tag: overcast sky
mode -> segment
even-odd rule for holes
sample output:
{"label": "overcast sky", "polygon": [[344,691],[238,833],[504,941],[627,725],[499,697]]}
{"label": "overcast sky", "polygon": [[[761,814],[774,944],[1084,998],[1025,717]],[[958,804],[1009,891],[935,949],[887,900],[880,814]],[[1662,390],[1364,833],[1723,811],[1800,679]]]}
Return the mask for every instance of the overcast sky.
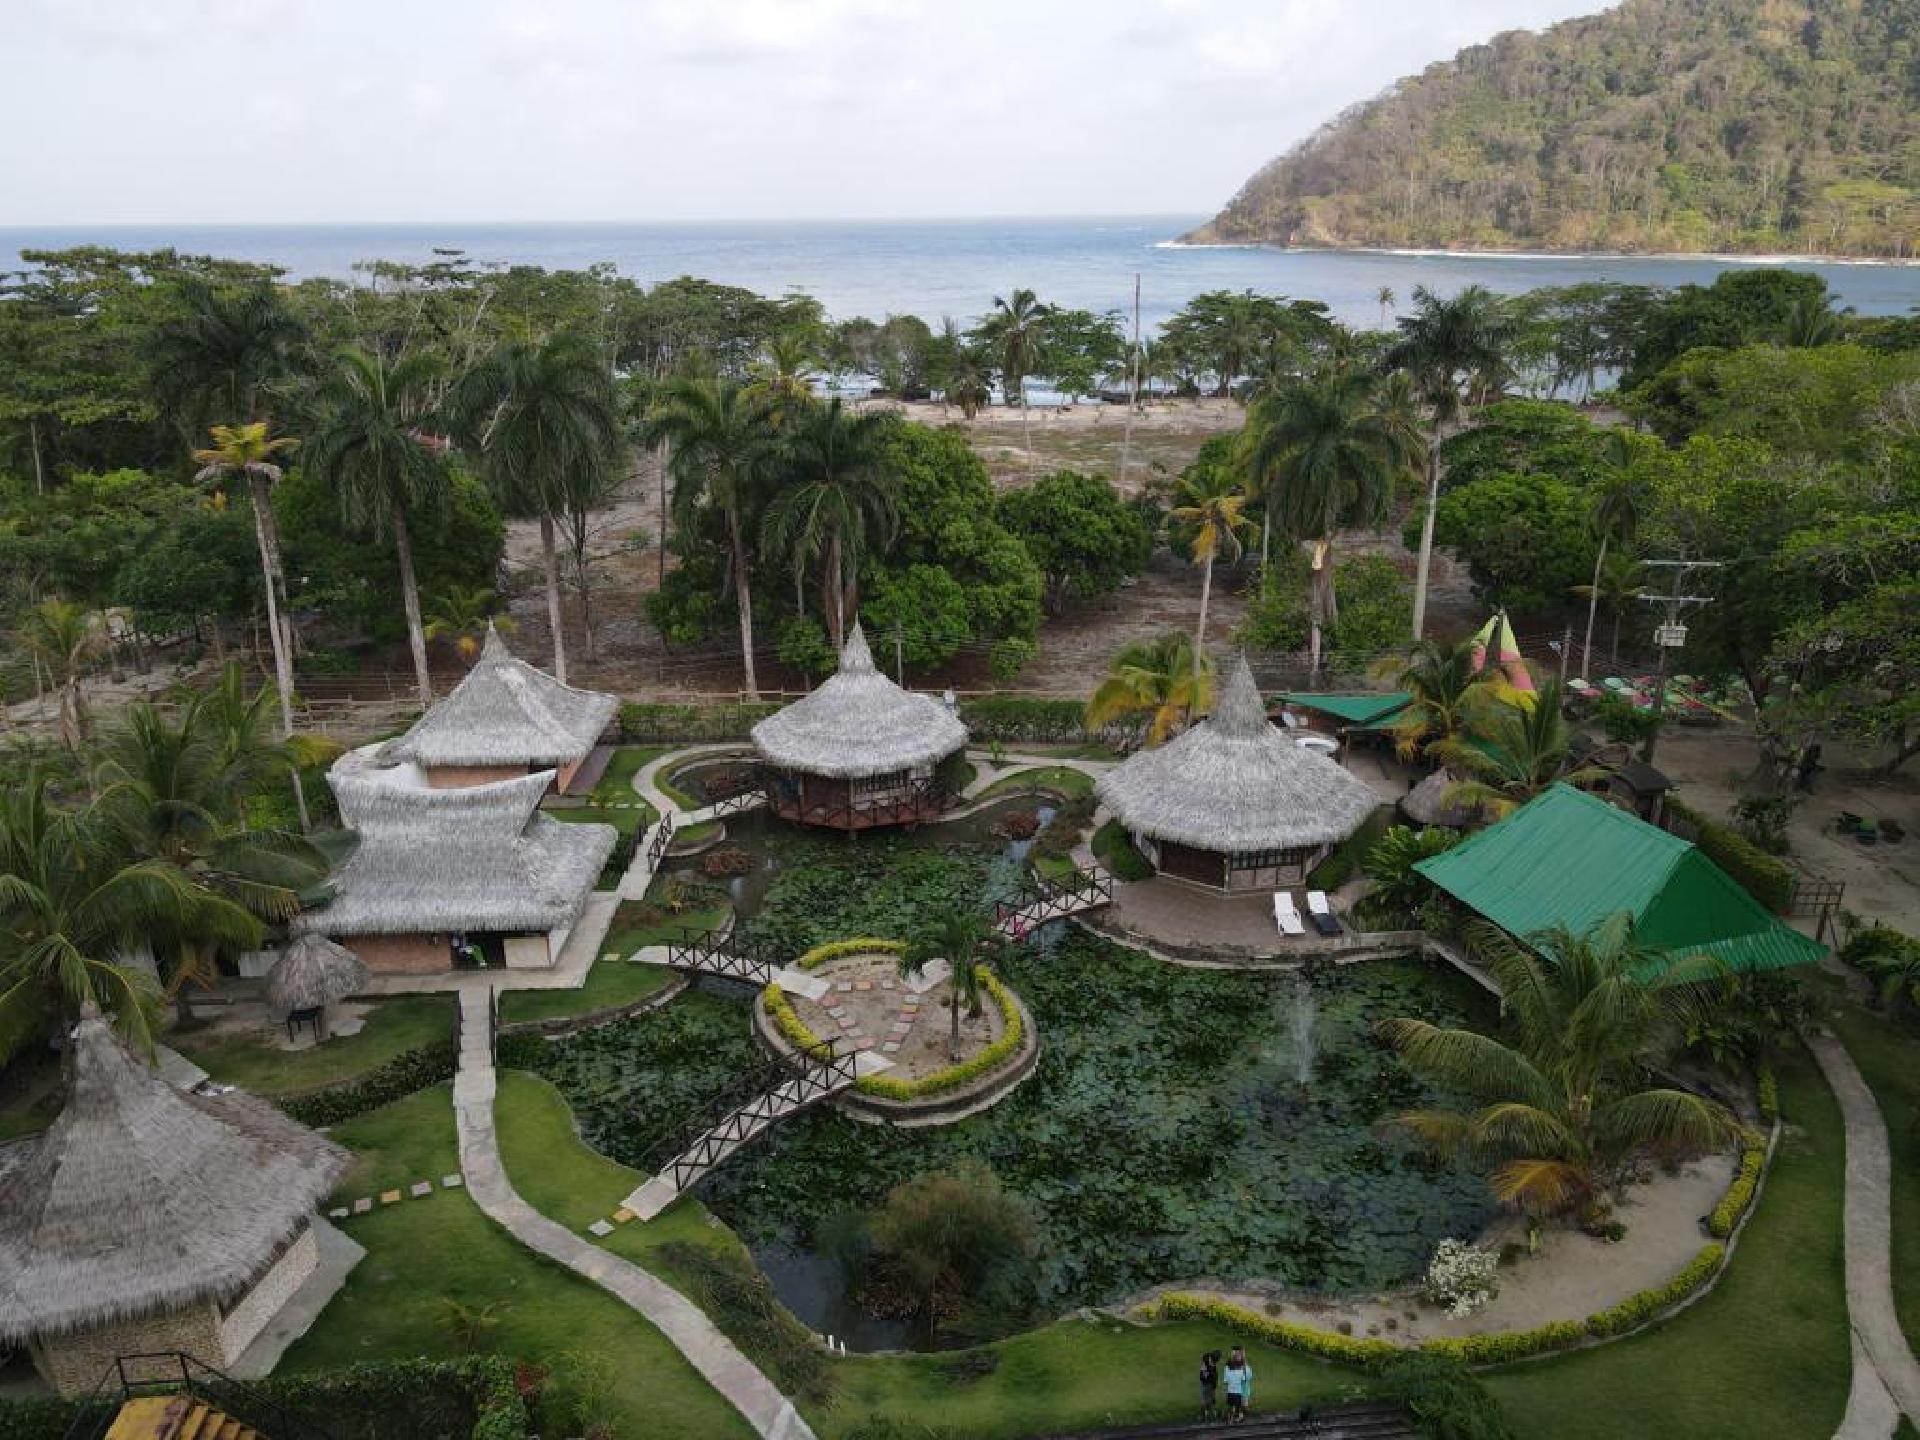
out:
{"label": "overcast sky", "polygon": [[1346,106],[1475,40],[1604,8],[1604,0],[4,0],[5,85],[0,85],[0,224],[745,218],[1197,213],[1215,210],[1258,165]]}

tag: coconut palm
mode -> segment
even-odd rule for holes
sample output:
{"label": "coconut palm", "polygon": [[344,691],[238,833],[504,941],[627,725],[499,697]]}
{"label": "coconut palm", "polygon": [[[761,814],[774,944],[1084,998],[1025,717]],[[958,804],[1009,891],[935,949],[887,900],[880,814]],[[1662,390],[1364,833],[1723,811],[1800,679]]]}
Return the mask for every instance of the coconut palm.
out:
{"label": "coconut palm", "polygon": [[[1580,678],[1589,679],[1595,618],[1603,593],[1603,575],[1606,570],[1611,545],[1631,546],[1650,497],[1650,487],[1630,469],[1633,458],[1633,443],[1626,432],[1616,429],[1608,435],[1605,453],[1607,472],[1592,490],[1588,520],[1590,528],[1599,542],[1591,585],[1582,588],[1589,601]],[[1617,611],[1613,654],[1618,655]]]}
{"label": "coconut palm", "polygon": [[1146,718],[1146,744],[1158,745],[1191,716],[1206,713],[1212,706],[1214,673],[1211,661],[1203,655],[1196,664],[1191,641],[1181,632],[1170,632],[1156,640],[1136,643],[1123,650],[1110,665],[1108,676],[1094,692],[1085,710],[1084,727],[1094,732],[1118,721]]}
{"label": "coconut palm", "polygon": [[1211,483],[1193,484],[1184,481],[1168,520],[1188,535],[1188,548],[1193,562],[1203,568],[1203,585],[1192,655],[1196,687],[1205,650],[1205,641],[1215,560],[1224,554],[1229,564],[1236,562],[1243,552],[1243,536],[1248,524],[1243,512],[1248,497],[1232,486],[1232,477],[1224,471],[1216,472]]}
{"label": "coconut palm", "polygon": [[1377,301],[1380,308],[1380,329],[1384,331],[1388,328],[1390,315],[1395,306],[1397,298],[1393,289],[1388,286],[1381,286],[1377,293]]}
{"label": "coconut palm", "polygon": [[1414,314],[1399,317],[1400,339],[1387,353],[1387,365],[1413,372],[1430,410],[1432,426],[1428,455],[1427,489],[1415,583],[1413,639],[1423,637],[1439,485],[1440,442],[1448,425],[1467,422],[1471,399],[1489,375],[1501,369],[1512,328],[1501,300],[1480,285],[1469,285],[1450,298],[1440,297],[1423,285],[1414,290]]}
{"label": "coconut palm", "polygon": [[1017,404],[1021,411],[1027,463],[1031,471],[1033,455],[1025,380],[1039,361],[1046,323],[1053,308],[1039,301],[1033,289],[1018,288],[1008,297],[995,297],[992,310],[974,333],[998,352],[1003,392],[1009,404]]}
{"label": "coconut palm", "polygon": [[103,651],[107,642],[95,615],[77,603],[49,597],[27,611],[17,631],[18,641],[45,674],[57,695],[58,730],[68,751],[77,753],[88,736],[89,717],[82,683],[87,668]]}
{"label": "coconut palm", "polygon": [[487,629],[511,630],[515,627],[511,617],[496,613],[498,606],[496,593],[488,587],[450,585],[425,597],[424,633],[429,642],[450,638],[461,657],[471,663],[479,655]]}
{"label": "coconut palm", "polygon": [[914,938],[900,956],[899,969],[902,978],[918,977],[934,959],[946,959],[950,968],[948,1006],[950,1013],[949,1059],[958,1061],[960,1048],[960,1019],[963,1006],[969,1018],[976,1018],[982,1013],[984,990],[981,957],[992,936],[983,918],[971,909],[955,908],[939,913],[922,933]]}
{"label": "coconut palm", "polygon": [[430,404],[438,366],[428,355],[418,354],[393,362],[379,355],[351,348],[338,352],[332,371],[323,378],[317,398],[318,421],[308,443],[307,469],[334,492],[343,519],[349,527],[391,539],[394,546],[419,697],[422,705],[432,705],[433,695],[411,543],[411,516],[438,506],[447,494],[446,471],[432,427],[436,421]]}
{"label": "coconut palm", "polygon": [[1588,1224],[1603,1218],[1609,1194],[1637,1161],[1650,1156],[1665,1158],[1730,1144],[1742,1131],[1722,1105],[1686,1091],[1648,1085],[1647,1059],[1672,1028],[1679,990],[1656,982],[1663,959],[1635,943],[1629,916],[1622,912],[1580,936],[1560,928],[1530,937],[1524,947],[1488,927],[1484,940],[1501,993],[1509,1040],[1404,1017],[1383,1022],[1379,1032],[1417,1072],[1469,1098],[1470,1108],[1416,1110],[1397,1116],[1397,1123],[1434,1151],[1491,1167],[1492,1191],[1502,1203],[1538,1216],[1571,1215]]}
{"label": "coconut palm", "polygon": [[194,451],[193,458],[202,466],[195,478],[201,482],[234,480],[245,484],[252,506],[268,616],[268,624],[283,734],[293,734],[292,700],[293,684],[289,638],[283,623],[281,592],[283,585],[277,525],[273,518],[270,490],[284,476],[277,457],[295,448],[297,442],[289,437],[272,437],[268,421],[211,426],[212,446]]}
{"label": "coconut palm", "polygon": [[1506,816],[1556,783],[1587,784],[1602,778],[1605,772],[1591,767],[1575,767],[1571,759],[1572,732],[1562,711],[1562,690],[1557,681],[1549,681],[1536,693],[1522,693],[1495,682],[1476,689],[1467,708],[1467,733],[1428,746],[1428,753],[1465,778],[1448,787],[1442,798],[1446,806],[1476,810],[1491,820]]}
{"label": "coconut palm", "polygon": [[793,330],[772,337],[752,369],[752,376],[747,388],[751,399],[765,405],[770,419],[776,424],[785,411],[811,403],[815,398],[814,386],[821,374],[819,357],[812,338],[803,331]]}
{"label": "coconut palm", "polygon": [[749,518],[773,472],[778,453],[775,412],[781,402],[773,396],[726,379],[679,379],[666,382],[649,411],[648,434],[653,444],[670,444],[668,467],[674,482],[673,506],[685,526],[703,501],[717,508],[726,520],[746,691],[759,694],[754,654]]}
{"label": "coconut palm", "polygon": [[942,392],[946,400],[960,407],[965,418],[971,420],[990,402],[993,378],[992,356],[984,346],[958,342],[943,364]]}
{"label": "coconut palm", "polygon": [[784,558],[798,575],[811,563],[820,562],[825,608],[836,648],[844,644],[848,615],[857,611],[857,577],[860,560],[870,546],[889,544],[898,527],[897,485],[887,463],[888,443],[899,422],[895,411],[848,412],[837,396],[824,405],[812,406],[795,416],[782,437],[777,466],[783,489],[767,510],[762,527],[762,545],[767,553]]}
{"label": "coconut palm", "polygon": [[1405,659],[1388,663],[1388,672],[1396,687],[1410,696],[1408,705],[1393,722],[1392,731],[1400,758],[1410,761],[1434,746],[1457,740],[1468,727],[1475,702],[1492,673],[1480,665],[1473,640],[1467,639],[1448,645],[1422,640]]}
{"label": "coconut palm", "polygon": [[1602,563],[1597,564],[1592,584],[1570,587],[1573,594],[1590,600],[1589,637],[1591,636],[1592,610],[1604,605],[1612,619],[1610,653],[1618,662],[1621,624],[1625,613],[1650,592],[1647,568],[1637,556],[1625,550],[1615,550],[1604,555]]}

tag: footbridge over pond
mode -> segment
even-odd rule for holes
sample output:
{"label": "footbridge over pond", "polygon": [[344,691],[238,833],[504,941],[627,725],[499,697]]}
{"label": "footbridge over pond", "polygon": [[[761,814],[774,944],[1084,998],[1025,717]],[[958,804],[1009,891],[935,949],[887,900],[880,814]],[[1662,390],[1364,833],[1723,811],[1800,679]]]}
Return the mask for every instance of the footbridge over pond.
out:
{"label": "footbridge over pond", "polygon": [[1023,942],[1051,921],[1078,915],[1112,904],[1114,892],[1114,877],[1098,864],[1078,867],[1071,872],[1028,880],[1012,892],[993,902],[992,927],[1006,937]]}

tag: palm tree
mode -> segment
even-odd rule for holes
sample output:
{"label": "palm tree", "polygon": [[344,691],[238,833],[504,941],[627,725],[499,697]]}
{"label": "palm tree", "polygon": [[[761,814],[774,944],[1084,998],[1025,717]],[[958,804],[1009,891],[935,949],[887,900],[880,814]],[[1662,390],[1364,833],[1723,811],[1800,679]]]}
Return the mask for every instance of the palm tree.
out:
{"label": "palm tree", "polygon": [[758,696],[754,648],[748,516],[771,476],[779,447],[774,414],[781,401],[727,379],[679,379],[667,382],[650,409],[647,432],[653,444],[670,443],[668,466],[674,482],[674,509],[686,525],[703,500],[719,509],[727,522],[745,685],[748,694]]}
{"label": "palm tree", "polygon": [[[1599,542],[1591,585],[1583,588],[1589,603],[1580,676],[1584,680],[1589,677],[1595,619],[1603,591],[1602,580],[1612,543],[1631,546],[1650,494],[1645,482],[1632,473],[1633,444],[1626,432],[1617,429],[1609,434],[1606,447],[1607,475],[1594,487],[1589,510],[1589,526]],[[1618,651],[1616,606],[1615,656]]]}
{"label": "palm tree", "polygon": [[1390,315],[1396,305],[1396,295],[1391,287],[1382,285],[1379,289],[1376,296],[1380,309],[1380,329],[1384,331],[1388,328]]}
{"label": "palm tree", "polygon": [[1238,560],[1243,551],[1243,533],[1248,525],[1242,513],[1247,500],[1245,494],[1229,487],[1233,479],[1224,470],[1216,473],[1214,483],[1201,486],[1185,485],[1169,515],[1170,522],[1190,533],[1189,547],[1193,563],[1203,566],[1203,586],[1193,648],[1194,679],[1197,688],[1203,658],[1215,560],[1224,553],[1230,565]]}
{"label": "palm tree", "polygon": [[1466,424],[1473,390],[1485,376],[1501,367],[1511,328],[1501,301],[1482,286],[1472,284],[1450,298],[1442,298],[1424,286],[1415,287],[1415,312],[1398,320],[1401,337],[1388,353],[1387,364],[1412,371],[1431,410],[1432,427],[1428,455],[1428,484],[1417,565],[1413,619],[1413,639],[1423,637],[1439,485],[1440,441],[1450,423]]}
{"label": "palm tree", "polygon": [[1083,724],[1088,731],[1097,731],[1119,720],[1148,716],[1145,740],[1150,747],[1161,743],[1190,716],[1210,711],[1213,695],[1213,666],[1203,653],[1196,665],[1191,642],[1185,634],[1175,631],[1152,641],[1139,642],[1125,648],[1110,665],[1108,676],[1094,692],[1086,708]]}
{"label": "palm tree", "polygon": [[1488,927],[1491,968],[1501,992],[1511,1041],[1406,1017],[1385,1021],[1379,1032],[1417,1072],[1470,1098],[1472,1108],[1418,1110],[1399,1115],[1396,1122],[1435,1152],[1492,1166],[1491,1185],[1500,1202],[1537,1216],[1572,1215],[1588,1225],[1604,1218],[1607,1197],[1636,1161],[1730,1144],[1741,1135],[1739,1123],[1718,1103],[1679,1089],[1648,1086],[1647,1055],[1671,1028],[1679,994],[1654,980],[1663,959],[1635,944],[1629,916],[1623,912],[1579,937],[1562,928],[1531,937],[1524,947]]}
{"label": "palm tree", "polygon": [[270,436],[270,424],[264,420],[231,426],[218,424],[211,428],[212,447],[193,451],[193,458],[202,465],[195,478],[201,482],[239,480],[245,483],[253,510],[283,735],[293,734],[292,700],[293,682],[289,637],[283,623],[280,594],[282,572],[277,525],[273,519],[270,489],[284,476],[276,457],[296,447],[295,439]]}
{"label": "palm tree", "polygon": [[1412,760],[1430,748],[1456,740],[1467,729],[1480,688],[1486,684],[1491,673],[1478,664],[1473,640],[1467,639],[1448,645],[1422,640],[1403,661],[1391,662],[1393,683],[1411,699],[1392,726],[1398,752],[1403,759]]}
{"label": "palm tree", "polygon": [[333,491],[347,526],[390,538],[395,549],[405,615],[420,701],[430,707],[433,697],[410,534],[410,515],[439,506],[447,492],[445,467],[431,429],[435,420],[429,403],[438,365],[424,353],[391,362],[379,355],[351,348],[340,351],[318,394],[318,421],[308,446],[308,469]]}
{"label": "palm tree", "polygon": [[1387,513],[1397,478],[1416,469],[1421,458],[1398,406],[1382,405],[1379,380],[1365,371],[1334,364],[1257,400],[1250,415],[1242,465],[1260,483],[1283,534],[1312,543],[1311,665],[1318,670],[1324,627],[1337,619],[1334,579],[1334,537],[1342,527],[1378,525]]}
{"label": "palm tree", "polygon": [[942,392],[948,401],[959,406],[966,420],[973,420],[981,408],[990,403],[993,377],[992,355],[981,345],[959,343],[945,362]]}
{"label": "palm tree", "polygon": [[105,638],[95,616],[79,604],[50,596],[25,613],[17,638],[57,692],[58,727],[66,749],[76,753],[87,738],[88,715],[82,683],[86,668],[104,650]]}
{"label": "palm tree", "polygon": [[900,956],[899,969],[903,979],[919,975],[934,959],[945,958],[949,963],[950,1060],[959,1060],[961,1011],[964,1006],[969,1019],[980,1016],[984,991],[980,957],[991,936],[984,920],[974,911],[955,907],[938,914],[922,933],[916,937]]}
{"label": "palm tree", "polygon": [[510,617],[497,613],[497,594],[488,587],[451,585],[426,596],[424,634],[428,640],[451,639],[458,653],[471,664],[479,653],[488,627],[510,631],[515,626]]}
{"label": "palm tree", "polygon": [[889,440],[899,422],[895,411],[847,412],[837,396],[824,405],[811,407],[797,416],[782,438],[778,467],[785,488],[768,509],[762,528],[762,545],[769,553],[784,556],[798,573],[815,560],[822,561],[822,591],[836,649],[844,644],[847,614],[856,612],[858,564],[869,546],[889,544],[898,527],[896,484],[887,462]]}
{"label": "palm tree", "polygon": [[1573,594],[1590,600],[1589,637],[1591,633],[1592,609],[1604,604],[1612,618],[1611,653],[1618,662],[1621,623],[1625,612],[1649,592],[1647,569],[1638,557],[1622,549],[1604,555],[1604,563],[1597,564],[1593,584],[1571,587]]}
{"label": "palm tree", "polygon": [[770,419],[777,425],[779,417],[787,410],[811,403],[815,400],[814,383],[820,375],[819,358],[811,337],[799,329],[772,336],[754,367],[752,378],[747,387],[751,399],[767,406]]}
{"label": "palm tree", "polygon": [[1033,456],[1025,379],[1038,363],[1045,326],[1053,308],[1040,302],[1032,289],[1014,289],[1010,298],[995,296],[993,310],[977,329],[977,335],[998,350],[1003,391],[1008,402],[1020,406],[1028,470],[1032,468]]}
{"label": "palm tree", "polygon": [[1469,703],[1467,733],[1429,746],[1428,751],[1456,773],[1469,776],[1448,787],[1442,798],[1447,807],[1476,810],[1489,819],[1503,818],[1556,783],[1589,784],[1601,778],[1605,772],[1589,767],[1575,768],[1570,764],[1572,733],[1562,711],[1562,690],[1557,681],[1549,681],[1532,695],[1491,683],[1474,691]]}
{"label": "palm tree", "polygon": [[619,443],[619,414],[608,366],[595,346],[583,336],[562,332],[540,344],[512,343],[499,347],[457,385],[452,408],[463,434],[478,447],[482,469],[504,510],[538,517],[556,678],[565,684],[567,669],[554,522],[575,491],[601,492],[614,465]]}

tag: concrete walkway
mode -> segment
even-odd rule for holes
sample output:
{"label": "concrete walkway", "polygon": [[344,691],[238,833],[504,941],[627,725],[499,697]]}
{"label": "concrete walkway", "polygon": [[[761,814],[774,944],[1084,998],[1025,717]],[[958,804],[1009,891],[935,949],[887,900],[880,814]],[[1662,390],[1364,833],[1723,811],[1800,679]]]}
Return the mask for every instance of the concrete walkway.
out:
{"label": "concrete walkway", "polygon": [[467,1189],[481,1209],[521,1243],[615,1295],[656,1327],[721,1395],[733,1405],[764,1440],[814,1440],[812,1432],[791,1403],[758,1368],[721,1333],[699,1308],[651,1273],[592,1244],[535,1210],[513,1189],[501,1159],[493,1116],[496,1076],[489,1043],[488,996],[479,990],[462,991],[461,1053],[454,1091],[461,1166]]}
{"label": "concrete walkway", "polygon": [[1853,1384],[1845,1416],[1834,1440],[1885,1440],[1897,1425],[1899,1411],[1920,1427],[1920,1366],[1901,1329],[1891,1285],[1891,1157],[1884,1123],[1875,1099],[1843,1045],[1832,1035],[1810,1034],[1805,1038],[1840,1104],[1845,1124],[1845,1277],[1849,1320],[1853,1342]]}

